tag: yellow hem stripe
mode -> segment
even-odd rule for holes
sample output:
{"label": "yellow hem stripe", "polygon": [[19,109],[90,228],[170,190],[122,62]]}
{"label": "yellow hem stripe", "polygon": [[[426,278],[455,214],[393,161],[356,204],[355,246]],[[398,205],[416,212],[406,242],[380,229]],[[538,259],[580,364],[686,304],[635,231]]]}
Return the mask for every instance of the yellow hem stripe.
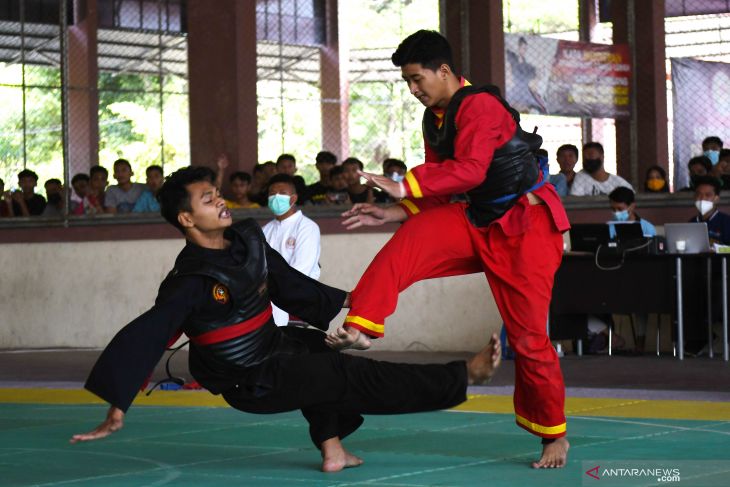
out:
{"label": "yellow hem stripe", "polygon": [[553,435],[562,433],[566,431],[566,422],[560,425],[549,427],[543,426],[536,423],[531,422],[525,418],[515,413],[515,415],[517,422],[531,430],[538,433],[547,434]]}
{"label": "yellow hem stripe", "polygon": [[359,325],[372,331],[380,334],[384,334],[384,324],[377,324],[373,322],[359,316],[354,316],[348,315],[345,319],[345,323],[354,323]]}
{"label": "yellow hem stripe", "polygon": [[414,215],[420,212],[419,208],[411,201],[405,198],[400,201],[400,203],[405,207]]}
{"label": "yellow hem stripe", "polygon": [[405,178],[408,183],[412,193],[412,196],[416,198],[422,198],[423,196],[420,186],[412,172],[408,171],[406,174]]}

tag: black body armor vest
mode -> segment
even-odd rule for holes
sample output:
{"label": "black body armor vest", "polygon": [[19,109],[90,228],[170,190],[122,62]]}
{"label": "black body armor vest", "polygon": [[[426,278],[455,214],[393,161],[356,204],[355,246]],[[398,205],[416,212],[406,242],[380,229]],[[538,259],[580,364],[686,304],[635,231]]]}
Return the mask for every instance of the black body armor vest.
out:
{"label": "black body armor vest", "polygon": [[[454,158],[454,140],[458,129],[455,123],[455,119],[462,101],[468,96],[480,93],[488,93],[496,97],[512,116],[517,125],[516,132],[510,140],[495,150],[493,157],[483,182],[465,194],[469,203],[467,211],[470,220],[476,227],[483,227],[505,214],[518,201],[518,196],[527,192],[538,181],[539,175],[538,161],[535,152],[542,145],[542,139],[539,135],[523,131],[519,125],[520,115],[501,96],[499,88],[491,85],[481,87],[467,86],[460,89],[453,96],[444,114],[443,121],[440,129],[436,124],[436,116],[430,109],[426,109],[423,118],[423,130],[427,144],[443,159]],[[515,197],[503,201],[498,199],[514,194]]]}
{"label": "black body armor vest", "polygon": [[208,345],[195,344],[194,339],[201,334],[246,321],[266,311],[271,304],[267,288],[267,270],[265,237],[255,220],[247,219],[232,225],[232,246],[243,246],[244,261],[239,265],[223,266],[198,258],[184,258],[177,261],[174,268],[167,276],[165,280],[190,275],[198,275],[210,277],[227,288],[231,305],[226,316],[214,315],[208,316],[201,312],[190,316],[182,326],[186,335],[191,338],[191,351],[195,351],[222,367],[227,368],[233,367],[237,368],[256,365],[278,352],[294,353],[301,346],[284,336],[271,318],[261,326],[252,331],[236,337]]}

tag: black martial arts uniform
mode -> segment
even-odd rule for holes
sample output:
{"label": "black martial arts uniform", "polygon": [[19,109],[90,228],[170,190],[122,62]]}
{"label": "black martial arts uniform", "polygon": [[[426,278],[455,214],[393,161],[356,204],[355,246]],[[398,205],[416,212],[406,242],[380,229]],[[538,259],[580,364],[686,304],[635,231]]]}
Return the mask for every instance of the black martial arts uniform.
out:
{"label": "black martial arts uniform", "polygon": [[233,408],[252,413],[274,413],[301,409],[310,425],[310,435],[317,448],[324,441],[335,436],[343,438],[357,429],[363,420],[360,414],[392,414],[436,410],[452,407],[466,400],[467,375],[464,361],[440,365],[393,364],[335,352],[324,345],[325,334],[318,330],[275,326],[271,314],[271,302],[324,331],[341,308],[347,293],[318,282],[291,268],[277,252],[270,248],[255,220],[249,219],[234,224],[224,234],[231,243],[226,250],[206,249],[188,242],[177,258],[174,269],[162,283],[154,306],[122,329],[112,340],[98,359],[85,385],[87,389],[125,412],[170,343],[184,332],[190,339],[189,368],[196,380],[214,394],[221,394]]}

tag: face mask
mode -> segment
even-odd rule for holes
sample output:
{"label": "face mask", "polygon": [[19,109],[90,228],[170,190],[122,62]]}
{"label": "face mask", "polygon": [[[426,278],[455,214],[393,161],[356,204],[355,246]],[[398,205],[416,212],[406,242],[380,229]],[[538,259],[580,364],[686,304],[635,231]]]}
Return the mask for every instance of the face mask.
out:
{"label": "face mask", "polygon": [[708,150],[703,153],[711,162],[714,167],[719,161],[719,151],[715,150]]}
{"label": "face mask", "polygon": [[661,179],[651,179],[647,181],[647,188],[651,191],[660,191],[664,188],[665,184],[665,180]]}
{"label": "face mask", "polygon": [[695,201],[695,206],[701,215],[704,215],[708,213],[713,209],[714,205],[715,204],[711,201],[703,200],[697,200],[699,201]]}
{"label": "face mask", "polygon": [[390,179],[391,179],[396,182],[402,182],[404,179],[404,175],[402,175],[396,172],[394,172],[390,174]]}
{"label": "face mask", "polygon": [[268,207],[276,216],[280,216],[284,214],[291,208],[290,197],[289,195],[276,194],[274,195],[270,195],[268,199]]}
{"label": "face mask", "polygon": [[621,211],[617,211],[613,212],[615,220],[618,221],[628,221],[629,217],[629,213],[628,210],[623,210]]}
{"label": "face mask", "polygon": [[599,170],[602,165],[602,161],[599,159],[583,159],[583,169],[590,174],[592,174]]}

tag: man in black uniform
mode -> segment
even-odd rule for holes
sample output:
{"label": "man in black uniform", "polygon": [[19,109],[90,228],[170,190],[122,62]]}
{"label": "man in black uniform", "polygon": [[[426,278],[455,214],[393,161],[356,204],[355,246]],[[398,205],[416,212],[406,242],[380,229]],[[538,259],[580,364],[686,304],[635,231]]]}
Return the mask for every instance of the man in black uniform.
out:
{"label": "man in black uniform", "polygon": [[124,414],[167,347],[184,332],[190,339],[189,369],[197,381],[214,394],[220,394],[233,408],[252,413],[274,413],[301,409],[310,426],[310,438],[323,454],[322,471],[331,472],[362,464],[362,460],[344,450],[340,440],[357,429],[363,421],[361,414],[392,414],[436,410],[452,407],[466,400],[466,385],[489,380],[500,360],[500,345],[495,335],[487,346],[467,362],[423,365],[393,364],[335,352],[325,345],[323,331],[275,326],[271,314],[271,302],[323,330],[349,300],[349,294],[313,280],[293,269],[266,242],[256,221],[249,219],[233,224],[229,210],[214,183],[214,173],[205,167],[187,167],[169,176],[157,195],[164,218],[184,233],[187,243],[160,289],[154,306],[118,332],[97,361],[84,387],[111,404],[106,420],[90,433],[73,435],[71,443],[102,438],[122,428]]}

